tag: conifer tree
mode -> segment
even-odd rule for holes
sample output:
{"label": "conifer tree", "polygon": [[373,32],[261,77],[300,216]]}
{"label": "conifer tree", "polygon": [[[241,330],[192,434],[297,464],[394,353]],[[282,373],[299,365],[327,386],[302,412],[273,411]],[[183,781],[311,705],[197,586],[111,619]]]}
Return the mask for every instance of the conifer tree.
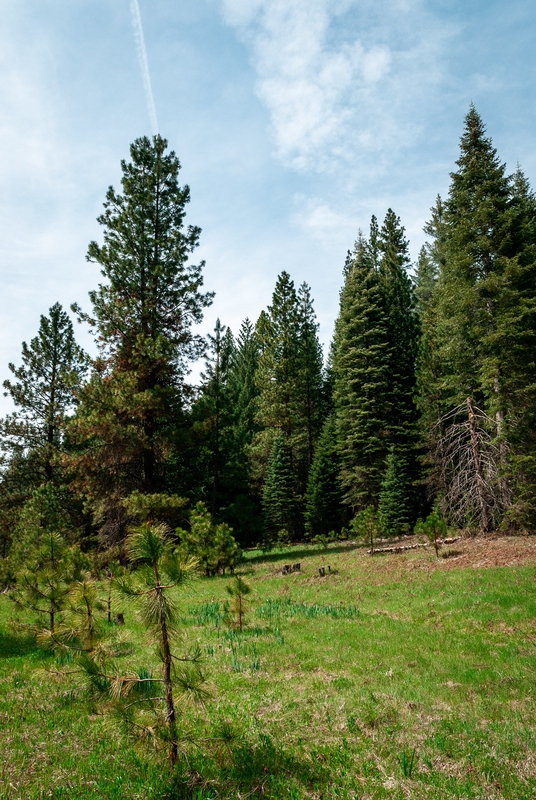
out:
{"label": "conifer tree", "polygon": [[257,325],[257,334],[259,341],[259,358],[256,380],[259,392],[256,421],[261,430],[251,448],[253,477],[260,491],[268,476],[272,447],[279,430],[284,434],[290,458],[296,516],[292,526],[293,536],[303,533],[303,508],[308,472],[322,421],[323,407],[322,353],[318,337],[318,326],[313,310],[309,287],[304,283],[297,292],[288,273],[282,272],[277,280],[271,304],[261,316]]}
{"label": "conifer tree", "polygon": [[348,510],[343,503],[343,488],[340,480],[341,464],[338,448],[336,420],[333,413],[326,420],[317,444],[312,465],[310,470],[306,495],[305,528],[307,536],[311,537],[320,536],[326,536],[332,532],[339,533],[348,520]]}
{"label": "conifer tree", "polygon": [[227,494],[221,512],[221,517],[232,526],[236,536],[242,544],[252,544],[260,539],[262,528],[260,499],[252,484],[250,449],[255,437],[259,433],[260,427],[256,420],[259,390],[256,381],[256,375],[259,359],[259,344],[257,335],[250,320],[246,319],[242,324],[236,340],[229,367],[227,386],[227,399],[230,424],[226,432],[227,456],[225,471]]}
{"label": "conifer tree", "polygon": [[379,497],[378,512],[379,522],[383,532],[388,536],[396,537],[408,532],[413,521],[413,493],[406,455],[399,453],[392,444],[387,458],[385,475],[382,483]]}
{"label": "conifer tree", "polygon": [[81,405],[72,429],[79,451],[72,464],[80,489],[93,503],[101,517],[101,532],[107,540],[124,536],[124,520],[119,513],[120,500],[136,488],[149,494],[167,486],[166,464],[175,439],[175,431],[182,415],[188,390],[184,381],[189,363],[203,352],[204,342],[191,328],[202,319],[203,310],[211,301],[211,295],[201,293],[203,264],[196,266],[189,263],[189,254],[197,247],[200,230],[194,226],[184,227],[185,208],[189,200],[189,188],[178,184],[179,162],[174,152],[166,153],[167,141],[156,135],[152,141],[145,137],[136,140],[130,148],[131,162],[122,162],[122,195],[110,187],[99,222],[103,228],[103,244],[90,243],[87,259],[100,265],[105,282],[89,294],[93,309],[90,315],[75,307],[81,319],[89,322],[96,334],[102,355],[95,362],[91,380],[81,393]]}
{"label": "conifer tree", "polygon": [[273,543],[284,530],[292,539],[296,536],[298,529],[297,510],[294,489],[294,479],[290,454],[290,450],[284,432],[278,432],[274,437],[263,494],[262,502],[266,529],[268,541]]}
{"label": "conifer tree", "polygon": [[34,491],[22,510],[14,535],[14,544],[9,558],[16,573],[16,586],[10,597],[19,607],[29,610],[35,618],[35,630],[46,628],[54,632],[58,617],[63,610],[72,584],[88,566],[87,558],[75,547],[69,547],[70,526],[69,517],[65,511],[61,491],[51,483],[46,483]]}
{"label": "conifer tree", "polygon": [[52,479],[55,461],[62,446],[66,419],[76,402],[76,395],[87,368],[87,358],[75,340],[72,323],[60,304],[56,303],[50,308],[48,316],[41,315],[38,334],[28,343],[22,342],[21,366],[8,365],[15,379],[4,381],[5,395],[11,398],[17,410],[0,422],[0,435],[2,439],[2,449],[6,452],[8,465],[23,460],[35,487],[43,481]]}
{"label": "conifer tree", "polygon": [[[451,411],[470,398],[495,422],[496,443],[501,455],[500,505],[508,518],[521,520],[531,503],[529,489],[523,501],[512,503],[513,493],[523,471],[512,448],[524,394],[527,408],[534,404],[529,387],[534,383],[530,365],[534,363],[533,355],[535,275],[533,208],[525,190],[507,174],[476,110],[472,105],[466,117],[456,172],[452,172],[449,196],[440,215],[436,213],[428,227],[435,239],[434,247],[441,256],[440,271],[430,304],[430,313],[423,318],[425,348],[420,352],[420,407],[437,409],[425,420],[429,437],[443,437],[441,420],[448,420]],[[441,464],[436,462],[435,484],[440,485]]]}
{"label": "conifer tree", "polygon": [[298,304],[299,338],[299,360],[300,368],[299,379],[302,398],[304,425],[306,436],[306,445],[307,469],[312,465],[315,444],[321,427],[323,415],[323,357],[322,350],[318,337],[318,330],[319,326],[316,320],[309,286],[304,282],[299,288],[297,298]]}
{"label": "conifer tree", "polygon": [[341,294],[339,316],[336,323],[332,352],[333,358],[334,401],[340,454],[342,464],[341,477],[346,501],[355,511],[376,503],[383,474],[386,451],[386,411],[385,402],[389,392],[389,352],[388,323],[383,294],[379,279],[375,249],[375,219],[373,219],[373,246],[360,234],[345,267],[346,278]]}
{"label": "conifer tree", "polygon": [[215,519],[221,504],[222,496],[221,479],[226,463],[230,458],[232,415],[228,386],[229,373],[235,347],[231,330],[222,324],[218,317],[214,330],[214,334],[209,336],[209,352],[203,377],[204,383],[201,400],[202,412],[208,424],[208,447],[210,454],[211,511]]}

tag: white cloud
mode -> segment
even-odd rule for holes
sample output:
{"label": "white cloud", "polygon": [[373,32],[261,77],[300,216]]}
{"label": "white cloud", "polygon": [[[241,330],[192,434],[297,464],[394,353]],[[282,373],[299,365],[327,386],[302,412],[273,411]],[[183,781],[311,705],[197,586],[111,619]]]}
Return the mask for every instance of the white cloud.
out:
{"label": "white cloud", "polygon": [[429,98],[442,77],[441,62],[442,43],[449,30],[439,24],[426,10],[422,0],[364,0],[222,0],[224,18],[251,50],[253,64],[257,75],[257,95],[269,111],[275,139],[277,156],[286,163],[298,168],[325,170],[358,161],[364,154],[413,143],[419,129],[417,109]]}

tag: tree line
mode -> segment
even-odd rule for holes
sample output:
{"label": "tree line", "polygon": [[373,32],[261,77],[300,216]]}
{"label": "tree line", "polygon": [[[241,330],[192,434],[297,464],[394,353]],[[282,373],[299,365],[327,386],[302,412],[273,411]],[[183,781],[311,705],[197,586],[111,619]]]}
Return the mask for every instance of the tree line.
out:
{"label": "tree line", "polygon": [[[296,286],[286,270],[278,276],[271,301],[256,321],[245,320],[235,333],[219,321],[206,340],[194,331],[214,296],[203,289],[203,265],[191,262],[201,231],[184,220],[190,189],[179,184],[180,162],[162,137],[136,139],[122,168],[121,192],[109,187],[101,217],[102,243],[90,242],[86,259],[100,268],[103,281],[89,295],[89,310],[74,304],[71,311],[94,333],[98,354],[92,359],[78,346],[69,314],[57,303],[41,318],[37,336],[23,346],[19,365],[9,364],[12,377],[3,384],[16,409],[1,421],[0,548],[4,583],[42,531],[61,533],[66,542],[117,555],[136,519],[152,517],[193,539],[217,572],[221,552],[237,553],[233,548],[349,535],[370,518],[388,536],[408,532],[432,511],[450,525],[481,530],[532,530],[536,512],[536,322],[536,198],[520,168],[511,176],[500,159],[475,108],[469,108],[447,198],[438,197],[425,228],[428,239],[413,269],[402,222],[392,209],[359,235],[344,264],[339,313],[328,355],[324,358],[309,285]],[[205,368],[198,387],[187,382],[190,365],[204,356]]]}

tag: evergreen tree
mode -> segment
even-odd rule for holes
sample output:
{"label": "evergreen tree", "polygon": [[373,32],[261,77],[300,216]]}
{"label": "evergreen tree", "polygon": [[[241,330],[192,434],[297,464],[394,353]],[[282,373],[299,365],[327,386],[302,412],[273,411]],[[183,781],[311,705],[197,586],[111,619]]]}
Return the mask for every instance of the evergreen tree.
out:
{"label": "evergreen tree", "polygon": [[284,531],[292,538],[296,537],[298,530],[297,512],[290,450],[284,432],[278,432],[274,437],[263,494],[262,502],[266,529],[269,541],[273,542]]}
{"label": "evergreen tree", "polygon": [[209,335],[209,354],[203,379],[202,404],[209,428],[208,444],[210,455],[211,511],[214,519],[217,515],[222,501],[222,488],[220,484],[225,465],[231,455],[229,451],[232,420],[232,414],[228,394],[228,378],[235,347],[231,330],[222,325],[218,317],[213,335]]}
{"label": "evergreen tree", "polygon": [[[456,172],[452,172],[449,196],[440,215],[436,213],[428,227],[435,239],[434,249],[441,255],[439,276],[430,303],[429,312],[423,319],[425,348],[420,352],[420,404],[423,410],[434,408],[425,418],[428,437],[443,436],[441,420],[448,420],[450,412],[470,399],[495,421],[495,437],[500,456],[502,478],[499,482],[500,505],[508,518],[520,521],[531,506],[531,479],[525,480],[521,463],[525,461],[526,452],[518,459],[515,445],[515,430],[522,410],[535,407],[530,386],[534,384],[534,300],[535,296],[534,203],[521,176],[511,179],[499,158],[473,105],[466,117]],[[526,485],[525,500],[511,502],[516,485]],[[441,457],[432,476],[436,487],[441,487]]]}
{"label": "evergreen tree", "polygon": [[269,463],[274,441],[279,430],[285,435],[292,470],[294,502],[297,516],[291,528],[297,536],[303,533],[303,508],[308,472],[322,419],[323,405],[322,355],[318,337],[318,326],[313,310],[309,287],[304,283],[297,293],[289,274],[283,271],[277,280],[271,304],[256,324],[259,343],[259,358],[256,380],[259,392],[256,421],[261,430],[251,448],[253,478],[260,489],[268,478]]}
{"label": "evergreen tree", "polygon": [[123,536],[124,522],[118,512],[120,499],[136,488],[151,494],[167,484],[166,465],[174,444],[175,431],[183,413],[188,390],[184,381],[189,363],[203,353],[204,341],[192,331],[193,325],[201,321],[203,309],[211,302],[211,295],[201,293],[203,264],[195,266],[188,262],[189,255],[197,246],[200,232],[197,227],[184,225],[185,207],[189,200],[189,188],[178,185],[179,161],[173,152],[166,153],[167,141],[156,135],[152,141],[145,137],[136,140],[130,149],[131,163],[122,162],[122,195],[110,187],[99,222],[104,229],[102,246],[93,241],[89,246],[87,260],[100,265],[106,281],[89,295],[94,310],[89,315],[76,308],[81,319],[88,321],[97,335],[102,356],[95,362],[92,378],[81,394],[81,405],[72,431],[81,450],[73,464],[80,488],[99,510],[105,538]]}
{"label": "evergreen tree", "polygon": [[[341,296],[339,317],[336,324],[333,348],[334,401],[342,466],[341,475],[346,501],[356,512],[377,505],[389,449],[392,444],[403,450],[411,473],[411,482],[417,484],[419,477],[416,449],[417,443],[417,411],[414,398],[416,357],[419,332],[411,283],[406,271],[409,264],[408,247],[399,218],[389,209],[381,229],[373,216],[368,241],[360,234],[353,252],[347,259],[344,272],[346,277]],[[416,519],[419,497],[413,487],[409,501]]]}
{"label": "evergreen tree", "polygon": [[385,401],[387,413],[386,417],[389,441],[396,449],[405,465],[408,478],[406,508],[410,509],[411,525],[415,522],[420,510],[421,501],[418,490],[420,479],[420,469],[417,456],[418,438],[418,413],[416,403],[416,367],[420,332],[412,284],[407,272],[410,262],[404,228],[393,211],[389,208],[381,229],[378,243],[381,254],[380,269],[380,283],[384,291],[389,345],[389,391]]}
{"label": "evergreen tree", "polygon": [[381,528],[386,535],[396,537],[408,532],[413,521],[414,510],[412,506],[412,498],[413,492],[408,468],[407,457],[396,450],[392,444],[387,458],[385,475],[381,487],[381,491],[379,496],[378,515]]}
{"label": "evergreen tree", "polygon": [[341,477],[346,501],[355,511],[376,503],[383,474],[387,447],[386,440],[386,401],[389,391],[389,353],[388,322],[374,249],[360,233],[353,252],[345,265],[346,279],[341,293],[339,317],[336,322],[332,353],[334,389],[334,400],[340,455],[342,464]]}
{"label": "evergreen tree", "polygon": [[323,414],[323,357],[322,350],[318,337],[318,330],[319,326],[316,320],[309,286],[304,282],[299,288],[297,297],[298,303],[299,343],[299,361],[300,369],[299,376],[300,390],[302,398],[304,425],[306,437],[306,448],[307,468],[309,469],[312,463],[315,444],[321,427]]}
{"label": "evergreen tree", "polygon": [[66,420],[76,401],[76,395],[87,368],[87,359],[80,347],[76,344],[72,322],[57,302],[50,308],[48,316],[41,315],[38,334],[28,343],[22,342],[22,364],[18,367],[10,363],[9,368],[14,377],[14,381],[6,380],[3,385],[16,407],[16,411],[8,415],[0,424],[2,447],[7,456],[7,465],[25,468],[34,487],[43,481],[52,479],[55,461],[62,447]]}
{"label": "evergreen tree", "polygon": [[321,536],[326,536],[332,532],[339,533],[348,520],[348,509],[343,504],[343,491],[340,479],[341,463],[338,449],[336,419],[332,413],[326,420],[319,438],[309,476],[306,497],[305,527],[308,537]]}
{"label": "evergreen tree", "polygon": [[238,540],[244,545],[258,542],[262,534],[262,519],[260,498],[254,487],[252,480],[250,456],[251,446],[260,429],[256,419],[259,390],[256,381],[259,358],[259,342],[252,323],[247,318],[242,324],[236,340],[236,344],[230,364],[228,380],[228,402],[232,425],[228,432],[230,437],[229,456],[226,466],[226,478],[228,489],[226,505],[222,510],[222,518],[231,525]]}

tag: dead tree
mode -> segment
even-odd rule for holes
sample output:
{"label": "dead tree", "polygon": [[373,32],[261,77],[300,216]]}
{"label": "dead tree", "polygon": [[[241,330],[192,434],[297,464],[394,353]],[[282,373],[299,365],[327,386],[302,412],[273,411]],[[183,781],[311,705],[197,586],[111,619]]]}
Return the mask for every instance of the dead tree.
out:
{"label": "dead tree", "polygon": [[489,532],[497,522],[500,515],[505,509],[505,493],[501,483],[500,470],[504,445],[498,446],[495,439],[497,433],[495,421],[475,405],[472,398],[468,397],[466,401],[444,415],[436,427],[437,431],[434,458],[443,489],[441,500],[442,512],[449,522],[459,526],[474,525],[484,532]]}

